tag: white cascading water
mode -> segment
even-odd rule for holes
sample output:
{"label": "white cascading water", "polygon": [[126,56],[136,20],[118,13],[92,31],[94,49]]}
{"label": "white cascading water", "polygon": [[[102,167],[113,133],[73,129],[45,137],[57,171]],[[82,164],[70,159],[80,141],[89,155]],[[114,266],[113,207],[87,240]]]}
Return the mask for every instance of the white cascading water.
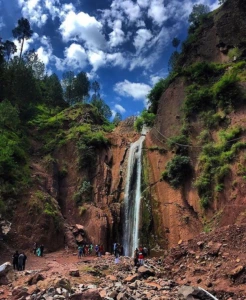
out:
{"label": "white cascading water", "polygon": [[133,256],[134,250],[138,247],[139,231],[140,210],[141,198],[141,179],[142,161],[141,163],[143,141],[145,140],[146,129],[143,129],[142,134],[138,141],[131,144],[129,152],[126,183],[125,189],[124,208],[124,215],[123,238],[123,244],[124,252],[126,256]]}

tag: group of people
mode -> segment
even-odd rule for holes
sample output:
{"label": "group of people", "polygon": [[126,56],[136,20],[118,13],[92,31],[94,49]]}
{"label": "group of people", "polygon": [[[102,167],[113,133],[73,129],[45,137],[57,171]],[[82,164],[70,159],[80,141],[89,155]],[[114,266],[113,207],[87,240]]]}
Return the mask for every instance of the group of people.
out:
{"label": "group of people", "polygon": [[25,270],[25,266],[27,258],[27,257],[24,252],[20,252],[20,254],[17,250],[13,255],[12,257],[13,259],[13,266],[14,270],[22,271]]}
{"label": "group of people", "polygon": [[42,243],[39,247],[36,242],[35,242],[33,246],[33,253],[39,257],[42,257],[43,255],[44,250],[44,246]]}
{"label": "group of people", "polygon": [[140,266],[144,264],[144,260],[148,255],[148,249],[145,247],[141,247],[140,245],[139,249],[137,248],[135,249],[134,254],[134,266]]}
{"label": "group of people", "polygon": [[118,243],[114,243],[113,246],[113,252],[115,256],[115,262],[118,263],[119,261],[119,257],[123,255],[123,247],[122,245]]}
{"label": "group of people", "polygon": [[103,253],[103,245],[95,245],[95,248],[92,243],[90,244],[82,244],[78,246],[78,258],[82,258],[80,257],[85,256],[91,255],[93,254],[93,250],[95,250],[95,254],[100,257]]}

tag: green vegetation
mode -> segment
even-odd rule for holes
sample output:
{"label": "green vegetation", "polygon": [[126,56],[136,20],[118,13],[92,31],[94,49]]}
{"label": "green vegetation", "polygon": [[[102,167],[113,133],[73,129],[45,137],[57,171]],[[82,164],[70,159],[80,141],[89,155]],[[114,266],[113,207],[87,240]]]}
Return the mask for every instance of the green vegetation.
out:
{"label": "green vegetation", "polygon": [[81,206],[84,202],[90,202],[92,200],[92,196],[93,188],[90,183],[91,182],[85,181],[83,181],[80,188],[79,189],[74,195],[74,200],[76,203],[76,204]]}
{"label": "green vegetation", "polygon": [[183,183],[186,178],[190,175],[192,170],[189,157],[180,155],[176,155],[172,160],[167,163],[165,170],[162,174],[162,180],[166,181],[175,189],[179,188]]}
{"label": "green vegetation", "polygon": [[223,183],[225,178],[230,172],[230,164],[235,158],[238,153],[241,149],[246,149],[246,143],[234,140],[241,135],[242,129],[239,127],[234,127],[227,130],[222,130],[218,132],[219,141],[216,143],[211,142],[205,145],[202,149],[202,151],[199,157],[200,170],[200,174],[197,179],[195,183],[200,199],[201,206],[206,209],[216,193],[217,192],[221,192],[224,187]]}
{"label": "green vegetation", "polygon": [[169,145],[170,150],[175,150],[176,155],[177,154],[184,155],[188,154],[188,146],[185,145],[189,145],[189,138],[184,134],[180,134],[182,135],[172,137],[167,141],[168,147]]}
{"label": "green vegetation", "polygon": [[142,129],[145,124],[148,127],[152,127],[154,125],[155,115],[156,114],[146,111],[148,110],[143,110],[141,114],[136,120],[134,123],[134,127],[136,131],[141,132]]}
{"label": "green vegetation", "polygon": [[237,47],[236,48],[230,49],[228,53],[229,58],[232,60],[240,58],[242,54],[242,50]]}

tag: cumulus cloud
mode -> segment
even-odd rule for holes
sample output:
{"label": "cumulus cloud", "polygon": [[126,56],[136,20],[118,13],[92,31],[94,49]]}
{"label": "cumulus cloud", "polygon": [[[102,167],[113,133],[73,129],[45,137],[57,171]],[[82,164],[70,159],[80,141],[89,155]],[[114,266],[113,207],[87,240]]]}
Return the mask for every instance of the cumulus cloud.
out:
{"label": "cumulus cloud", "polygon": [[145,101],[146,99],[146,97],[149,92],[151,88],[150,86],[144,83],[138,83],[130,82],[127,80],[122,81],[124,82],[118,82],[114,87],[114,91],[118,93],[123,96],[130,97],[131,97],[135,100],[141,100]]}
{"label": "cumulus cloud", "polygon": [[110,40],[109,39],[109,44],[111,47],[115,47],[122,44],[123,43],[125,39],[125,35],[121,28],[122,28],[122,21],[120,20],[115,20],[114,24],[114,28],[112,32],[109,34]]}
{"label": "cumulus cloud", "polygon": [[114,66],[118,66],[122,68],[125,68],[128,64],[128,60],[122,53],[118,52],[116,53],[112,53],[112,54],[110,53],[106,55],[106,59],[109,64]]}
{"label": "cumulus cloud", "polygon": [[154,85],[162,78],[159,76],[152,76],[151,75],[150,80],[152,84],[153,85]]}
{"label": "cumulus cloud", "polygon": [[137,30],[135,38],[133,43],[138,53],[144,46],[145,46],[146,42],[152,38],[152,34],[150,30],[146,29],[141,29]]}
{"label": "cumulus cloud", "polygon": [[145,8],[149,6],[150,2],[150,0],[137,0],[138,5],[141,7]]}
{"label": "cumulus cloud", "polygon": [[152,0],[150,7],[148,11],[148,15],[153,21],[159,25],[160,25],[165,21],[168,19],[167,11],[165,7],[164,6],[164,0]]}
{"label": "cumulus cloud", "polygon": [[86,13],[80,11],[77,15],[74,11],[69,11],[65,17],[59,29],[62,35],[63,40],[66,42],[71,40],[76,41],[84,41],[88,48],[94,48],[99,49],[104,47],[106,42],[104,37],[102,33],[102,24],[93,17]]}
{"label": "cumulus cloud", "polygon": [[86,53],[88,54],[88,58],[90,63],[93,67],[93,71],[95,71],[100,67],[106,64],[106,55],[103,51],[99,50],[90,50]]}
{"label": "cumulus cloud", "polygon": [[43,1],[41,0],[18,0],[19,6],[21,7],[22,11],[22,15],[29,20],[31,24],[35,24],[39,27],[42,27],[46,22],[48,18],[48,16],[44,11],[43,5]]}
{"label": "cumulus cloud", "polygon": [[114,108],[116,108],[114,109],[122,114],[126,112],[126,109],[122,106],[118,104],[115,104]]}

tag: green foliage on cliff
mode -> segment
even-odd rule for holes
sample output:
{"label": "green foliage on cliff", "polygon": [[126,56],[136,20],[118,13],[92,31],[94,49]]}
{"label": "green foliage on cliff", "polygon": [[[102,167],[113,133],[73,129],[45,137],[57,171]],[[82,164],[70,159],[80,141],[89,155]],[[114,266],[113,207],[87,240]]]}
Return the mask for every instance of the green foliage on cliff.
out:
{"label": "green foliage on cliff", "polygon": [[154,125],[155,115],[156,114],[146,111],[148,110],[143,110],[140,116],[138,117],[137,118],[134,123],[134,127],[136,131],[141,132],[142,129],[145,124],[148,127],[152,127]]}
{"label": "green foliage on cliff", "polygon": [[176,155],[172,160],[167,163],[165,170],[162,174],[162,179],[166,181],[175,189],[179,188],[184,182],[187,177],[191,174],[192,170],[190,162],[190,158],[188,156]]}
{"label": "green foliage on cliff", "polygon": [[195,187],[197,188],[200,199],[201,206],[206,209],[216,194],[216,192],[221,192],[223,189],[223,184],[226,177],[230,172],[230,165],[236,157],[241,149],[246,149],[246,143],[241,142],[237,139],[240,135],[242,133],[242,129],[239,127],[233,127],[227,130],[222,130],[218,132],[219,142],[211,142],[205,145],[202,149],[199,159],[200,174],[197,179],[195,183]]}

